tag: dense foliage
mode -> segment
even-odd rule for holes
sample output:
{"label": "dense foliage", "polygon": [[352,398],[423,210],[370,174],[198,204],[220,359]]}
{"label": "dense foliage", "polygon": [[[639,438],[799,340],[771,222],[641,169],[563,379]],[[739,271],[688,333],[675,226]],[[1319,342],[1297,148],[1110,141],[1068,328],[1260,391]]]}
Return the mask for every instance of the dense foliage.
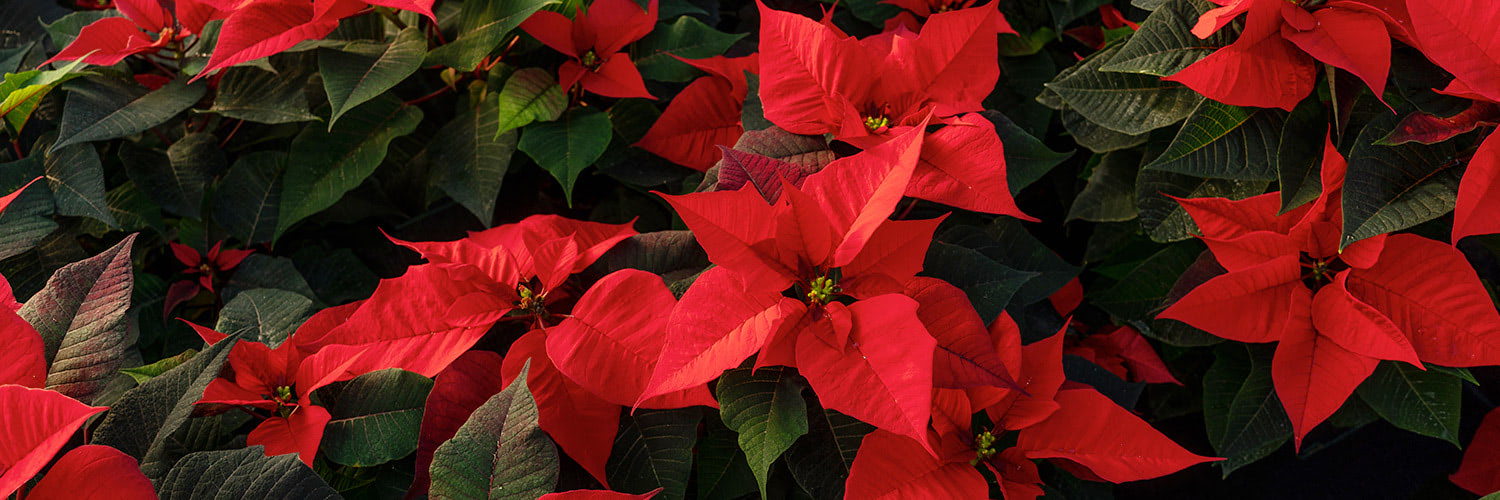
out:
{"label": "dense foliage", "polygon": [[1500,273],[1500,53],[1500,3],[1486,0],[983,0],[156,0],[10,0],[0,5],[0,128],[0,498],[371,498],[552,499],[1300,497],[1471,498],[1500,491],[1500,320],[1492,290]]}

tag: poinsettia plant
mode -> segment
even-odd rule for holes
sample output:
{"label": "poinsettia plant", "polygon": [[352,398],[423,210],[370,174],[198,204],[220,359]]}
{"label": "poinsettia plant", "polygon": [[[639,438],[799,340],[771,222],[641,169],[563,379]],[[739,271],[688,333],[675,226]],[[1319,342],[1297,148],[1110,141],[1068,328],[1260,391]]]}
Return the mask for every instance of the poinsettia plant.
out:
{"label": "poinsettia plant", "polygon": [[767,499],[1312,497],[1468,499],[1500,492],[1500,138],[1500,4],[1486,0],[12,0],[0,7],[0,498]]}

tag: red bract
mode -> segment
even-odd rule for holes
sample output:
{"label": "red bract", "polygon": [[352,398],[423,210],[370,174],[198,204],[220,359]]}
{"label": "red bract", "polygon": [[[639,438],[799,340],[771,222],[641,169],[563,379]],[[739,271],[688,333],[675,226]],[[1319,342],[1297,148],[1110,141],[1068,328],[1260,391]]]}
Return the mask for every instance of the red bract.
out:
{"label": "red bract", "polygon": [[7,410],[0,413],[0,430],[6,438],[0,442],[0,496],[8,496],[19,489],[48,463],[90,416],[105,411],[105,407],[91,407],[57,392],[18,385],[0,385],[0,407]]}
{"label": "red bract", "polygon": [[695,80],[678,94],[635,146],[649,151],[680,165],[703,171],[713,166],[718,156],[716,146],[733,146],[744,132],[741,122],[742,105],[747,94],[746,72],[758,73],[758,55],[736,58],[717,57],[699,60],[678,59],[711,74]]}
{"label": "red bract", "polygon": [[1104,368],[1122,379],[1134,382],[1182,384],[1170,372],[1165,364],[1143,336],[1133,328],[1128,326],[1110,327],[1102,332],[1086,336],[1076,342],[1070,341],[1065,349],[1065,353],[1082,357]]}
{"label": "red bract", "polygon": [[117,0],[113,5],[125,16],[103,18],[83,27],[74,41],[45,63],[82,59],[85,63],[105,66],[114,64],[131,55],[156,52],[173,42],[179,42],[189,36],[201,34],[204,23],[221,17],[222,13],[208,4],[195,0]]}
{"label": "red bract", "polygon": [[903,192],[907,195],[976,211],[1027,218],[1015,205],[1006,182],[1003,148],[991,122],[974,112],[983,109],[981,102],[993,89],[999,77],[997,38],[998,13],[993,4],[931,15],[918,34],[902,29],[863,39],[850,38],[829,24],[760,6],[762,71],[759,90],[766,118],[787,131],[808,135],[834,134],[836,138],[866,149],[893,139],[937,115],[947,126],[927,136],[920,155],[921,161]]}
{"label": "red bract", "polygon": [[[887,20],[884,27],[886,31],[894,31],[898,26],[914,32],[920,30],[923,22],[932,15],[973,7],[977,0],[882,0],[882,2],[899,7],[904,10],[894,17]],[[997,15],[996,20],[997,33],[1004,34],[1019,35],[1010,25],[1003,15]]]}
{"label": "red bract", "polygon": [[596,490],[577,490],[564,492],[550,493],[542,496],[537,500],[646,500],[652,498],[657,494],[661,492],[663,488],[658,488],[647,493],[636,495],[629,494],[610,491]]}
{"label": "red bract", "polygon": [[1339,248],[1342,218],[1340,204],[1345,162],[1327,141],[1322,166],[1323,195],[1309,204],[1278,216],[1279,192],[1237,201],[1221,199],[1179,200],[1203,232],[1201,238],[1227,273],[1204,282],[1161,313],[1159,317],[1179,320],[1218,336],[1244,342],[1279,342],[1272,367],[1276,390],[1291,419],[1297,444],[1312,428],[1334,413],[1382,359],[1408,362],[1421,368],[1423,362],[1465,367],[1500,363],[1500,341],[1495,340],[1500,319],[1478,278],[1461,253],[1447,245],[1410,234],[1380,235]]}
{"label": "red bract", "polygon": [[1486,495],[1500,490],[1500,410],[1491,410],[1483,419],[1466,449],[1459,469],[1448,477],[1453,483],[1477,495]]}
{"label": "red bract", "polygon": [[371,6],[386,7],[419,13],[431,19],[435,19],[432,12],[433,0],[200,0],[224,12],[224,19],[212,55],[196,79],[220,69],[280,53],[303,41],[322,39],[334,30],[341,19],[352,16]]}
{"label": "red bract", "polygon": [[[1015,377],[1025,389],[982,388],[965,391],[938,389],[933,393],[933,439],[940,444],[936,457],[925,453],[923,443],[880,429],[865,437],[846,482],[846,498],[879,499],[910,498],[987,498],[987,479],[974,467],[981,464],[997,477],[1005,498],[1036,498],[1042,494],[1040,475],[1031,459],[1048,459],[1082,478],[1121,482],[1160,477],[1198,463],[1214,460],[1187,452],[1124,409],[1087,386],[1058,390],[1063,383],[1061,363],[1061,334],[1021,347],[1019,331],[1008,316],[1002,316],[990,329],[995,349],[1012,357]],[[972,415],[983,410],[996,425],[989,429],[971,429]],[[1001,438],[1008,432],[1016,432],[1014,447],[1001,448]]]}
{"label": "red bract", "polygon": [[[1410,5],[1412,33],[1428,58],[1454,75],[1454,80],[1444,92],[1490,104],[1500,102],[1500,51],[1500,39],[1494,36],[1496,19],[1500,19],[1500,3],[1481,0],[1434,0],[1414,2]],[[1455,208],[1452,239],[1454,243],[1467,236],[1500,233],[1500,218],[1493,215],[1500,212],[1500,140],[1491,135],[1481,145],[1470,161],[1460,185]]]}
{"label": "red bract", "polygon": [[572,58],[559,68],[559,85],[566,90],[577,84],[584,90],[603,96],[622,98],[636,97],[655,99],[646,89],[638,69],[622,49],[627,45],[643,37],[651,31],[657,19],[657,0],[651,0],[646,10],[631,0],[595,0],[586,11],[580,8],[571,20],[559,13],[548,11],[537,11],[521,24],[520,28],[549,47]]}
{"label": "red bract", "polygon": [[[918,271],[937,221],[887,221],[915,165],[923,131],[918,125],[890,142],[833,162],[822,171],[807,178],[801,188],[785,184],[779,202],[770,205],[753,189],[666,196],[717,266],[700,276],[673,310],[660,360],[641,399],[700,386],[759,351],[757,366],[778,365],[798,367],[825,406],[902,435],[921,437],[927,424],[933,363],[928,354],[936,345],[917,316],[917,302],[902,295],[904,284]],[[796,285],[795,298],[782,296],[783,290]]]}
{"label": "red bract", "polygon": [[1404,18],[1404,9],[1392,8],[1386,0],[1334,0],[1314,6],[1282,0],[1212,0],[1222,6],[1204,13],[1192,31],[1198,38],[1207,38],[1245,13],[1244,31],[1236,41],[1166,79],[1182,83],[1211,99],[1231,105],[1291,109],[1313,90],[1316,76],[1315,60],[1349,71],[1365,82],[1379,98],[1383,93],[1391,62],[1391,36],[1402,36],[1409,21]]}
{"label": "red bract", "polygon": [[197,276],[196,280],[191,279],[174,282],[169,288],[164,300],[163,311],[164,318],[180,304],[194,297],[202,290],[215,292],[215,284],[221,281],[223,273],[232,270],[253,252],[252,250],[221,250],[221,241],[214,245],[206,255],[190,247],[174,242],[169,242],[170,249],[176,259],[187,268],[183,272],[190,277]]}
{"label": "red bract", "polygon": [[567,292],[561,289],[569,276],[586,268],[616,244],[637,233],[631,228],[632,223],[614,225],[574,220],[552,215],[535,215],[521,221],[470,234],[467,238],[446,242],[411,242],[392,240],[419,253],[435,266],[451,270],[453,283],[433,282],[436,288],[456,288],[482,291],[468,294],[453,302],[450,317],[461,324],[488,326],[513,311],[519,311],[539,322],[548,316],[547,304],[567,298]]}
{"label": "red bract", "polygon": [[[228,356],[229,378],[215,378],[206,388],[197,405],[210,404],[251,407],[267,411],[270,415],[248,434],[247,444],[264,446],[267,456],[297,453],[302,461],[311,466],[322,438],[324,427],[331,418],[327,410],[312,404],[310,397],[312,391],[338,381],[351,379],[360,374],[348,370],[363,356],[379,357],[379,353],[367,353],[365,348],[346,346],[328,346],[311,355],[304,355],[299,349],[295,333],[275,349],[256,342],[237,342]],[[192,325],[208,343],[214,343],[222,339],[223,335],[203,327]]]}

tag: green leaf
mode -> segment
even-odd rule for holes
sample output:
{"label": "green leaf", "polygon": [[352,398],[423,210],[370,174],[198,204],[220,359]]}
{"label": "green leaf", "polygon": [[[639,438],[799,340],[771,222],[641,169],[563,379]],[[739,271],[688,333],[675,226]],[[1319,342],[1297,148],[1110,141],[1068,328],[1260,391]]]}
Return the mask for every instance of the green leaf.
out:
{"label": "green leaf", "polygon": [[17,313],[32,325],[42,337],[49,366],[46,387],[88,404],[122,366],[125,352],[131,345],[127,313],[134,279],[130,252],[136,237],[133,233],[114,246],[90,258],[64,266],[53,274],[43,289],[28,300]]}
{"label": "green leaf", "polygon": [[[69,45],[75,40],[82,28],[104,18],[121,16],[120,11],[113,9],[104,10],[82,10],[68,13],[49,24],[43,23],[43,27],[50,39],[56,47],[65,47]],[[40,19],[27,19],[35,23]]]}
{"label": "green leaf", "polygon": [[1403,363],[1382,361],[1371,376],[1360,385],[1356,391],[1360,398],[1382,418],[1400,428],[1423,435],[1445,440],[1459,447],[1459,430],[1462,396],[1462,380],[1449,374],[1434,370],[1424,371]]}
{"label": "green leaf", "polygon": [[318,119],[308,110],[308,103],[304,89],[313,69],[310,65],[296,64],[275,73],[254,67],[244,66],[231,67],[224,71],[213,105],[208,111],[225,117],[266,124],[275,124],[308,121]]}
{"label": "green leaf", "polygon": [[258,289],[273,289],[293,292],[316,302],[316,296],[292,260],[288,258],[257,253],[249,256],[233,271],[228,281],[222,285],[221,298],[226,301],[233,301],[240,293]]}
{"label": "green leaf", "polygon": [[337,401],[329,410],[332,416],[325,429],[323,445],[320,449],[331,461],[349,466],[366,467],[377,465],[407,456],[416,450],[425,402],[433,384],[432,380],[415,373],[393,368],[364,374],[343,385]]}
{"label": "green leaf", "polygon": [[580,173],[598,159],[607,147],[612,135],[612,129],[608,115],[591,108],[577,108],[569,111],[555,122],[534,124],[523,130],[518,147],[557,179],[561,184],[570,207],[572,189]]}
{"label": "green leaf", "polygon": [[747,95],[741,111],[741,123],[746,132],[763,130],[775,126],[764,117],[763,105],[759,97],[759,76],[745,71],[747,86]]}
{"label": "green leaf", "polygon": [[808,413],[809,433],[797,441],[785,454],[785,461],[796,482],[814,498],[843,498],[845,483],[860,444],[865,436],[876,429],[872,426],[838,412],[809,406]]}
{"label": "green leaf", "polygon": [[291,291],[266,288],[243,291],[235,296],[221,308],[215,330],[222,333],[239,335],[244,340],[258,342],[273,348],[280,345],[293,331],[313,313],[313,300]]}
{"label": "green leaf", "polygon": [[118,227],[118,223],[110,213],[106,199],[103,167],[94,146],[79,144],[48,153],[44,161],[46,180],[55,200],[57,214],[62,215],[88,217],[102,222],[111,227]]}
{"label": "green leaf", "polygon": [[180,443],[173,438],[188,423],[199,399],[210,382],[217,378],[237,338],[230,337],[208,347],[188,361],[157,376],[126,392],[118,401],[114,402],[93,436],[93,443],[114,447],[140,460],[142,471],[150,478],[161,479],[182,454]]}
{"label": "green leaf", "polygon": [[1381,146],[1373,143],[1389,134],[1401,117],[1394,114],[1383,114],[1361,131],[1349,156],[1342,203],[1344,229],[1341,248],[1359,240],[1408,228],[1439,217],[1453,210],[1461,174],[1455,146],[1451,140],[1430,146],[1415,142],[1394,146]]}
{"label": "green leaf", "polygon": [[1190,238],[1198,232],[1196,225],[1181,206],[1169,196],[1180,198],[1223,197],[1237,200],[1264,193],[1269,181],[1209,179],[1155,170],[1143,170],[1138,174],[1136,192],[1141,226],[1152,240],[1160,242],[1171,242]]}
{"label": "green leaf", "polygon": [[922,274],[942,279],[964,291],[982,319],[993,320],[1009,305],[1019,289],[1038,274],[1014,269],[998,263],[979,251],[934,240],[928,250]]}
{"label": "green leaf", "polygon": [[1052,15],[1054,25],[1059,32],[1066,26],[1095,10],[1102,5],[1110,3],[1110,0],[1047,0],[1046,4]]}
{"label": "green leaf", "polygon": [[332,108],[329,124],[330,129],[345,112],[376,97],[400,83],[419,69],[427,47],[427,40],[420,30],[413,26],[399,31],[391,43],[352,42],[339,50],[319,49],[318,61],[324,87]]}
{"label": "green leaf", "polygon": [[[0,174],[6,174],[4,192],[13,193],[25,186],[25,191],[20,193],[0,215],[0,259],[8,259],[32,249],[59,226],[51,217],[55,210],[55,203],[52,195],[45,183],[40,181],[26,186],[34,179],[43,175],[41,155],[32,155],[18,161],[0,164]],[[16,277],[7,273],[13,284]]]}
{"label": "green leaf", "polygon": [[60,126],[59,140],[51,147],[52,151],[74,144],[120,138],[140,133],[169,120],[196,104],[206,94],[207,86],[202,83],[188,84],[180,78],[170,82],[158,89],[142,95],[136,83],[111,79],[87,79],[71,82],[65,85],[68,95]]}
{"label": "green leaf", "polygon": [[330,131],[316,125],[305,128],[292,142],[289,157],[296,160],[288,162],[276,232],[277,238],[294,224],[311,215],[331,206],[366,179],[384,159],[389,143],[395,138],[415,131],[423,116],[419,108],[407,106],[393,96],[385,94],[349,111],[341,122]]}
{"label": "green leaf", "polygon": [[687,59],[700,59],[721,55],[733,44],[748,34],[744,33],[724,33],[716,30],[693,17],[683,16],[668,24],[660,24],[649,34],[634,44],[631,58],[644,78],[660,81],[688,82],[700,74],[698,70],[672,57],[673,55]]}
{"label": "green leaf", "polygon": [[263,446],[257,445],[235,450],[198,452],[184,456],[157,487],[161,500],[216,500],[226,498],[271,498],[309,500],[334,500],[343,498],[311,469],[302,463],[294,453],[267,457]]}
{"label": "green leaf", "polygon": [[1280,137],[1280,144],[1276,157],[1277,178],[1281,194],[1281,211],[1285,212],[1314,200],[1321,194],[1321,182],[1318,166],[1321,160],[1328,131],[1326,112],[1318,99],[1306,99],[1296,107],[1288,117]]}
{"label": "green leaf", "polygon": [[1188,118],[1165,151],[1144,168],[1206,178],[1238,180],[1277,180],[1276,164],[1282,130],[1285,126],[1288,112],[1265,108],[1246,108],[1227,105],[1210,100],[1205,100]]}
{"label": "green leaf", "polygon": [[132,368],[126,368],[119,371],[129,376],[138,384],[142,384],[192,359],[199,353],[194,349],[189,349],[177,355],[159,360],[150,364]]}
{"label": "green leaf", "polygon": [[458,38],[429,52],[423,62],[424,66],[442,65],[454,68],[461,72],[472,72],[486,56],[502,42],[509,33],[540,8],[555,2],[555,0],[476,0],[464,2],[458,17],[461,21],[457,30]]}
{"label": "green leaf", "polygon": [[1012,302],[1018,305],[1028,305],[1045,299],[1078,275],[1079,269],[1063,260],[1053,251],[1023,228],[1019,221],[1007,218],[997,219],[987,227],[956,225],[945,230],[938,236],[939,240],[975,250],[997,263],[1011,269],[1034,274],[1015,293]]}
{"label": "green leaf", "polygon": [[217,146],[217,140],[212,134],[199,133],[187,136],[172,145],[176,150],[164,151],[142,147],[127,141],[120,144],[119,157],[128,176],[154,201],[166,211],[192,219],[199,219],[202,215],[201,206],[206,184],[223,169],[224,156]]}
{"label": "green leaf", "polygon": [[986,110],[980,113],[993,124],[999,137],[1004,145],[1004,154],[1006,166],[1006,174],[1012,194],[1016,194],[1023,188],[1035,182],[1073,155],[1073,151],[1063,152],[1054,152],[1041,141],[1017,125],[1007,117],[999,112]]}
{"label": "green leaf", "polygon": [[526,125],[535,121],[550,122],[561,116],[567,106],[567,98],[564,90],[558,84],[550,71],[539,68],[523,68],[518,70],[507,79],[498,97],[496,137],[506,132]]}
{"label": "green leaf", "polygon": [[1079,62],[1074,71],[1062,74],[1045,87],[1060,96],[1067,106],[1092,122],[1117,132],[1130,135],[1137,135],[1178,122],[1189,115],[1204,98],[1185,86],[1148,75],[1103,72],[1098,69],[1113,59],[1121,46],[1117,45],[1098,52]]}
{"label": "green leaf", "polygon": [[1138,216],[1136,201],[1135,184],[1142,157],[1138,150],[1122,150],[1104,154],[1094,167],[1083,190],[1074,199],[1065,221],[1082,220],[1094,222],[1117,222],[1133,220]]}
{"label": "green leaf", "polygon": [[722,416],[726,425],[737,433],[740,446],[745,453],[763,497],[769,496],[766,486],[772,464],[800,437],[808,433],[807,410],[802,395],[805,386],[792,370],[781,367],[768,367],[758,370],[740,368],[727,371],[720,378],[716,390],[716,399],[720,402]]}
{"label": "green leaf", "polygon": [[26,58],[31,54],[31,50],[35,47],[36,41],[33,40],[20,45],[4,49],[0,49],[0,74],[16,72],[24,63]]}
{"label": "green leaf", "polygon": [[491,225],[498,194],[516,149],[517,133],[510,132],[496,136],[490,132],[496,128],[499,118],[496,102],[497,97],[493,94],[475,109],[467,109],[441,128],[429,142],[425,154],[435,170],[433,181],[446,193],[476,216],[486,228]]}
{"label": "green leaf", "polygon": [[1144,133],[1136,135],[1125,134],[1105,127],[1089,120],[1070,107],[1063,107],[1060,112],[1060,117],[1064,128],[1078,144],[1095,153],[1101,153],[1136,147],[1146,142],[1149,134]]}
{"label": "green leaf", "polygon": [[507,388],[491,397],[470,415],[454,436],[435,449],[431,466],[430,497],[435,500],[450,499],[534,499],[553,490],[557,484],[559,461],[555,444],[539,428],[537,406],[526,385],[528,365]]}
{"label": "green leaf", "polygon": [[693,461],[693,450],[702,413],[694,408],[673,410],[653,410],[639,409],[622,416],[619,430],[616,436],[611,455],[606,464],[606,475],[611,488],[625,493],[642,494],[658,488],[665,490],[654,498],[664,500],[680,500],[685,498]]}
{"label": "green leaf", "polygon": [[88,74],[87,72],[73,72],[83,64],[80,58],[58,69],[43,71],[34,70],[17,73],[6,73],[0,83],[0,114],[13,131],[20,132],[44,96],[54,88],[66,81]]}
{"label": "green leaf", "polygon": [[1227,460],[1219,463],[1224,477],[1236,470],[1267,456],[1283,446],[1293,435],[1290,422],[1274,390],[1271,369],[1271,354],[1264,347],[1233,343],[1222,345],[1215,349],[1216,360],[1203,377],[1203,405],[1205,422],[1210,440],[1217,454]]}
{"label": "green leaf", "polygon": [[[151,229],[165,235],[166,228],[159,206],[152,201],[130,180],[106,192],[106,203],[111,214],[119,224],[119,229],[129,232],[141,231]],[[93,220],[86,220],[83,227],[90,236],[103,237],[111,230],[106,224]]]}
{"label": "green leaf", "polygon": [[1169,295],[1179,277],[1192,266],[1204,249],[1202,244],[1190,241],[1168,245],[1145,259],[1123,276],[1113,285],[1088,294],[1090,302],[1116,317],[1128,320],[1147,320],[1154,316],[1158,308]]}
{"label": "green leaf", "polygon": [[279,151],[257,151],[239,157],[217,184],[212,205],[214,221],[224,228],[229,234],[249,244],[268,242],[273,239],[278,222],[283,178],[286,168],[286,154]]}
{"label": "green leaf", "polygon": [[699,441],[697,448],[697,498],[701,500],[734,500],[753,495],[757,492],[755,476],[751,470],[744,452],[740,449],[735,433],[720,426],[713,426]]}
{"label": "green leaf", "polygon": [[1205,0],[1167,0],[1146,18],[1135,33],[1101,71],[1135,73],[1164,77],[1172,75],[1234,41],[1238,36],[1238,29],[1221,29],[1206,39],[1200,39],[1190,32],[1200,16],[1217,5]]}

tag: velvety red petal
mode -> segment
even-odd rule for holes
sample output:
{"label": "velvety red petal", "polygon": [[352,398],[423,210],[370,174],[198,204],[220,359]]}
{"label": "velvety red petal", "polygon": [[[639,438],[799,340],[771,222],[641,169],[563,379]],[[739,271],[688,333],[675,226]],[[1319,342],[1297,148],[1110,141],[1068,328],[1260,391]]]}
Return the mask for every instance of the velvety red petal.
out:
{"label": "velvety red petal", "polygon": [[1091,388],[1060,391],[1055,398],[1061,407],[1043,422],[1020,430],[1015,447],[1024,450],[1028,458],[1062,459],[1082,465],[1099,478],[1116,483],[1161,477],[1197,464],[1221,459],[1196,455],[1184,449],[1132,413]]}
{"label": "velvety red petal", "polygon": [[776,227],[765,222],[775,219],[775,211],[754,188],[743,188],[738,191],[726,191],[662,196],[682,219],[714,263],[738,272],[749,287],[779,292],[789,287],[794,280],[800,278],[798,270],[782,262],[777,254],[766,247],[775,245]]}
{"label": "velvety red petal", "polygon": [[100,445],[83,445],[63,455],[24,497],[31,500],[156,500],[158,496],[150,480],[143,474],[134,458],[114,448]]}
{"label": "velvety red petal", "polygon": [[0,497],[8,497],[32,479],[72,437],[90,416],[105,411],[106,407],[91,407],[57,392],[14,385],[0,385],[0,407],[10,411],[0,412],[0,434],[6,437],[0,440]]}
{"label": "velvety red petal", "polygon": [[619,98],[635,98],[656,99],[647,90],[638,69],[625,53],[619,53],[609,57],[597,68],[593,71],[584,72],[579,80],[584,90],[603,96]]}
{"label": "velvety red petal", "polygon": [[1422,361],[1446,366],[1463,367],[1500,364],[1500,317],[1479,278],[1462,253],[1448,245],[1411,234],[1395,234],[1388,237],[1379,262],[1368,269],[1347,270],[1347,288],[1351,295],[1386,316],[1407,335]]}
{"label": "velvety red petal", "polygon": [[0,385],[13,384],[34,388],[42,388],[45,384],[47,373],[47,362],[44,356],[44,343],[40,335],[30,323],[11,310],[0,310]]}
{"label": "velvety red petal", "polygon": [[845,498],[896,500],[894,499],[975,499],[988,497],[988,486],[983,476],[965,461],[946,461],[931,456],[922,444],[908,437],[883,430],[877,430],[865,436],[861,443],[845,484]]}
{"label": "velvety red petal", "polygon": [[733,146],[743,132],[740,122],[741,100],[734,97],[730,81],[705,76],[696,80],[675,97],[643,137],[634,145],[680,165],[704,172],[718,162],[719,152],[717,146]]}
{"label": "velvety red petal", "polygon": [[146,34],[131,20],[121,17],[108,17],[96,21],[82,28],[73,42],[42,65],[58,61],[82,60],[84,63],[103,66],[113,65],[131,55],[151,51],[155,46],[154,37]]}
{"label": "velvety red petal", "polygon": [[1358,10],[1335,8],[1324,8],[1311,12],[1317,23],[1317,28],[1309,31],[1295,31],[1285,24],[1281,31],[1283,37],[1320,61],[1351,72],[1365,82],[1379,99],[1383,95],[1391,63],[1391,42],[1384,21],[1377,16]]}
{"label": "velvety red petal", "polygon": [[843,235],[832,256],[832,267],[842,267],[855,258],[878,227],[889,218],[912,177],[922,147],[925,123],[921,126],[914,127],[886,142],[854,155],[836,160],[819,172],[808,177],[801,189],[817,200],[835,229]]}
{"label": "velvety red petal", "polygon": [[1427,57],[1465,83],[1472,91],[1485,96],[1492,101],[1500,101],[1500,37],[1495,29],[1494,20],[1500,18],[1500,3],[1487,0],[1406,0],[1412,24],[1412,31]]}
{"label": "velvety red petal", "polygon": [[[1261,265],[1215,277],[1197,287],[1159,314],[1157,318],[1178,320],[1217,336],[1243,342],[1269,342],[1278,340],[1292,323],[1301,323],[1295,318],[1307,316],[1306,308],[1311,301],[1311,293],[1301,282],[1301,270],[1296,256],[1283,256]],[[1307,328],[1311,328],[1309,318]]]}
{"label": "velvety red petal", "polygon": [[1010,193],[1002,144],[991,122],[977,114],[967,114],[954,119],[952,123],[926,136],[919,163],[905,192],[907,196],[933,201],[972,211],[1005,215],[1031,221],[1038,220],[1021,212]]}
{"label": "velvety red petal", "polygon": [[527,385],[537,403],[540,425],[567,454],[582,466],[597,480],[607,485],[605,465],[609,457],[619,425],[621,406],[603,400],[565,377],[551,362],[546,353],[545,336],[541,331],[532,331],[513,343],[502,365],[502,385],[507,385],[519,375],[523,367],[529,362]]}
{"label": "velvety red petal", "polygon": [[1272,375],[1276,392],[1292,422],[1295,446],[1299,449],[1302,438],[1341,407],[1358,385],[1374,371],[1379,360],[1348,351],[1329,338],[1310,328],[1301,328],[1284,333],[1273,359]]}
{"label": "velvety red petal", "polygon": [[1313,301],[1313,323],[1319,334],[1330,339],[1351,352],[1373,358],[1406,362],[1420,368],[1422,364],[1405,333],[1387,317],[1371,306],[1350,295],[1346,287],[1349,273],[1340,273],[1335,279],[1317,292]]}
{"label": "velvety red petal", "polygon": [[758,1],[760,16],[760,32],[761,76],[759,87],[766,118],[783,129],[796,134],[813,135],[836,131],[843,118],[844,112],[838,97],[854,100],[857,96],[842,91],[849,87],[867,88],[878,70],[878,63],[867,56],[859,41],[845,36],[811,19],[795,14],[771,9]]}
{"label": "velvety red petal", "polygon": [[923,263],[935,231],[946,215],[937,219],[906,221],[885,221],[873,234],[858,255],[842,268],[843,277],[840,286],[846,294],[859,298],[866,298],[889,293],[901,293],[907,281],[923,268]]}
{"label": "velvety red petal", "polygon": [[259,0],[229,14],[220,30],[218,39],[208,63],[195,79],[220,69],[276,54],[291,48],[302,41],[322,39],[337,27],[338,19],[351,15],[365,7],[363,2],[341,2],[338,8],[321,17],[315,16],[314,5],[304,0]]}
{"label": "velvety red petal", "polygon": [[983,110],[982,102],[994,89],[1000,73],[997,41],[1000,15],[993,2],[978,7],[960,9],[934,14],[926,19],[917,37],[910,43],[894,44],[887,61],[889,70],[908,74],[903,77],[912,79],[918,89],[927,92],[940,117]]}
{"label": "velvety red petal", "polygon": [[474,350],[463,354],[434,378],[434,384],[425,401],[415,458],[416,462],[415,477],[407,495],[408,499],[426,495],[430,482],[430,467],[435,449],[454,435],[475,409],[481,406],[491,397],[505,388],[503,381],[503,357],[495,352]]}
{"label": "velvety red petal", "polygon": [[1243,35],[1238,42],[1217,51],[1165,79],[1181,83],[1213,100],[1232,105],[1285,109],[1289,111],[1314,89],[1315,69],[1312,57],[1278,35],[1256,40]]}
{"label": "velvety red petal", "polygon": [[520,24],[519,28],[549,47],[568,56],[577,57],[581,56],[581,51],[574,45],[572,35],[574,21],[560,13],[543,10],[538,10]]}
{"label": "velvety red petal", "polygon": [[906,283],[906,294],[918,302],[917,316],[937,343],[933,363],[933,387],[955,389],[986,386],[1020,388],[996,351],[986,327],[964,292],[942,280],[917,276]]}
{"label": "velvety red petal", "polygon": [[1469,162],[1460,184],[1457,196],[1451,242],[1456,243],[1465,236],[1500,233],[1500,189],[1500,134],[1492,134],[1481,143]]}
{"label": "velvety red petal", "polygon": [[1476,495],[1485,495],[1500,490],[1500,410],[1491,410],[1483,419],[1474,436],[1465,449],[1462,461],[1457,471],[1449,476],[1450,481]]}
{"label": "velvety red petal", "polygon": [[266,457],[292,453],[298,453],[300,458],[308,467],[312,465],[323,436],[325,426],[332,417],[327,410],[319,406],[306,405],[297,407],[288,417],[269,417],[247,435],[247,444],[265,446]]}

